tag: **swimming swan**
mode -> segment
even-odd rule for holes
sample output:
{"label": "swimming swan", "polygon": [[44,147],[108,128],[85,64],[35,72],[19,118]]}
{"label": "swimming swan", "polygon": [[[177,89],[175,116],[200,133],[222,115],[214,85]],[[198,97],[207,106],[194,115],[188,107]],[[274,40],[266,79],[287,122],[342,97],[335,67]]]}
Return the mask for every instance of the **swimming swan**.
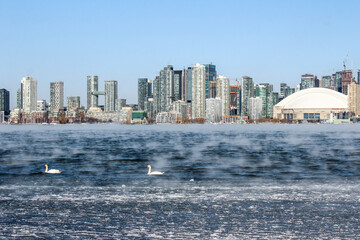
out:
{"label": "swimming swan", "polygon": [[154,171],[156,172],[151,172],[151,166],[149,165],[146,167],[149,168],[148,175],[163,175],[164,173],[165,172]]}
{"label": "swimming swan", "polygon": [[45,164],[45,173],[56,174],[58,174],[62,172],[56,169],[52,169],[48,170],[48,166],[49,165]]}

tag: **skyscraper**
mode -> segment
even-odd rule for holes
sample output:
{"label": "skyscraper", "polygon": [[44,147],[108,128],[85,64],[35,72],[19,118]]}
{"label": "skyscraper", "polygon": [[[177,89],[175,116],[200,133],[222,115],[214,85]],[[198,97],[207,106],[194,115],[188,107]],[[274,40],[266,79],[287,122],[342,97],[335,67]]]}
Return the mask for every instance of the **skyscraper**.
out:
{"label": "skyscraper", "polygon": [[152,82],[146,78],[139,78],[138,81],[138,108],[141,112],[142,111],[145,109],[144,103],[148,100],[147,99],[152,97]]}
{"label": "skyscraper", "polygon": [[222,116],[229,116],[230,114],[230,108],[229,110],[230,102],[230,82],[229,78],[227,78],[221,75],[220,74],[217,78],[216,84],[217,88],[217,97],[219,97],[221,99],[222,103]]}
{"label": "skyscraper", "polygon": [[37,110],[37,80],[31,77],[27,76],[28,77],[24,77],[21,81],[22,91],[22,107],[23,111],[29,113]]}
{"label": "skyscraper", "polygon": [[210,82],[212,81],[216,81],[217,72],[216,71],[216,65],[210,64],[205,64],[205,97],[206,99],[210,97]]}
{"label": "skyscraper", "polygon": [[186,103],[187,102],[191,102],[192,94],[192,76],[191,67],[187,67],[189,68],[185,70],[185,82],[186,84],[185,89],[186,87],[185,96],[186,94],[185,98]]}
{"label": "skyscraper", "polygon": [[250,97],[251,98],[254,97],[254,86],[253,79],[247,76],[243,76],[245,77],[242,77],[241,99],[241,116],[249,116],[248,102]]}
{"label": "skyscraper", "polygon": [[160,80],[160,112],[164,112],[169,111],[172,103],[174,99],[174,75],[173,66],[171,65],[166,66],[168,67],[164,67],[164,69],[160,71],[160,76],[159,74]]}
{"label": "skyscraper", "polygon": [[309,88],[319,87],[317,83],[318,83],[317,77],[315,75],[311,74],[305,74],[301,76],[301,90]]}
{"label": "skyscraper", "polygon": [[181,70],[175,70],[174,73],[174,101],[182,100],[183,96],[182,97],[183,88],[182,90],[183,84],[183,71]]}
{"label": "skyscraper", "polygon": [[105,88],[104,86],[105,92],[104,90],[105,98],[104,111],[115,111],[116,100],[118,97],[118,82],[113,80],[111,81],[105,81]]}
{"label": "skyscraper", "polygon": [[10,92],[5,89],[0,89],[0,112],[4,111],[6,116],[7,115],[10,113]]}
{"label": "skyscraper", "polygon": [[341,71],[337,71],[335,74],[335,79],[336,91],[341,92],[342,92],[342,73]]}
{"label": "skyscraper", "polygon": [[50,110],[53,112],[61,110],[59,109],[64,109],[64,83],[61,81],[57,82],[51,82],[50,85]]}
{"label": "skyscraper", "polygon": [[156,76],[154,81],[153,82],[153,107],[154,115],[155,115],[161,112],[160,109],[161,102],[160,93],[160,77],[158,76]]}
{"label": "skyscraper", "polygon": [[22,85],[21,88],[20,87],[17,91],[17,105],[16,105],[18,109],[22,109]]}
{"label": "skyscraper", "polygon": [[348,94],[348,86],[351,82],[353,77],[352,77],[353,75],[352,70],[343,70],[342,73],[342,84],[341,82],[342,89],[342,93],[346,95]]}
{"label": "skyscraper", "polygon": [[193,66],[191,70],[192,74],[192,95],[191,104],[192,118],[205,118],[205,66],[197,63]]}
{"label": "skyscraper", "polygon": [[273,102],[274,104],[273,95],[273,85],[267,83],[263,83],[261,84],[256,84],[255,91],[255,97],[260,97],[262,101],[262,117],[265,118],[271,118],[273,115]]}
{"label": "skyscraper", "polygon": [[94,95],[91,93],[98,91],[98,76],[87,76],[87,109],[89,109],[91,107],[98,107],[98,95]]}

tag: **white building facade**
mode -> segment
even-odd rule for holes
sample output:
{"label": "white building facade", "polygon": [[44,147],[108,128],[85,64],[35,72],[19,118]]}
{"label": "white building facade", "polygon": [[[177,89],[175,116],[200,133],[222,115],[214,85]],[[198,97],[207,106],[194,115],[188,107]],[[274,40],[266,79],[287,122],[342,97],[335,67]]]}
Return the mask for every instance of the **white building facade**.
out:
{"label": "white building facade", "polygon": [[191,68],[192,76],[192,92],[191,109],[192,113],[191,116],[193,119],[198,118],[205,118],[205,66],[200,64],[196,64]]}
{"label": "white building facade", "polygon": [[23,111],[29,113],[37,110],[37,80],[34,78],[27,76],[28,77],[24,77],[21,81],[22,97],[22,105]]}
{"label": "white building facade", "polygon": [[222,102],[222,116],[229,116],[230,114],[230,79],[220,75],[217,77],[216,84],[216,96],[220,98]]}
{"label": "white building facade", "polygon": [[64,82],[60,81],[58,82],[51,82],[50,85],[50,109],[52,112],[57,111],[61,110],[59,109],[64,109]]}

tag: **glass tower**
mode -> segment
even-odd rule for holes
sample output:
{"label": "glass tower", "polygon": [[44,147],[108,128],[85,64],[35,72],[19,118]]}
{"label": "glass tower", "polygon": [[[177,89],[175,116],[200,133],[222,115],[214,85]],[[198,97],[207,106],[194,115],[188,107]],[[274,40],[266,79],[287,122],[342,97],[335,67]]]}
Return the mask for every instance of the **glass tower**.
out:
{"label": "glass tower", "polygon": [[205,64],[205,98],[210,98],[210,82],[215,81],[216,81],[216,76],[217,74],[216,69],[216,65],[210,64]]}

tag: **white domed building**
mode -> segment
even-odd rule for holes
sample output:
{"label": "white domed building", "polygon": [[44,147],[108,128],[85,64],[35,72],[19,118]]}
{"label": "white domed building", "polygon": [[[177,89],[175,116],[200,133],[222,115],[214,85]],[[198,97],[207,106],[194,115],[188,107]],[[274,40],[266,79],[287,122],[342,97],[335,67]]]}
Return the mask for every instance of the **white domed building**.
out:
{"label": "white domed building", "polygon": [[273,117],[280,120],[284,119],[288,119],[298,121],[321,121],[330,120],[333,118],[341,118],[348,117],[348,100],[347,96],[343,94],[333,90],[325,88],[309,88],[297,92],[287,97],[280,102],[274,106]]}

